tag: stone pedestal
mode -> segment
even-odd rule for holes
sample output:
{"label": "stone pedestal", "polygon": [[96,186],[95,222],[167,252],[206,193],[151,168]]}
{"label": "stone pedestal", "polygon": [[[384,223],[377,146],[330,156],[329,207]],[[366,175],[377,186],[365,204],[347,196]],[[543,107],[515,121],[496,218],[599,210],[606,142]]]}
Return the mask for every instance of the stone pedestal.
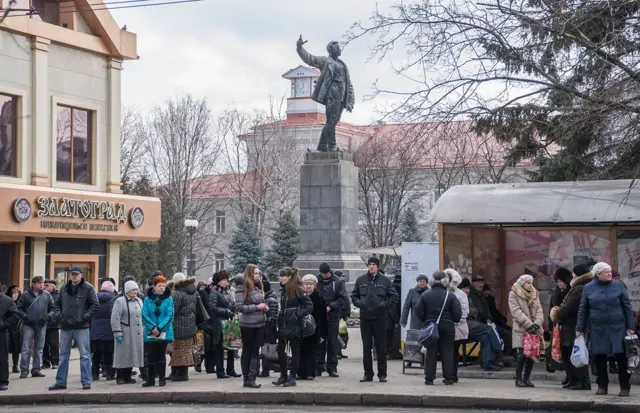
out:
{"label": "stone pedestal", "polygon": [[312,273],[317,275],[319,265],[323,262],[327,262],[333,270],[342,270],[347,281],[353,281],[368,269],[357,252],[358,240],[358,168],[354,165],[351,154],[339,152],[315,152],[306,154],[304,163],[301,167],[300,180],[300,234],[301,248],[299,256],[294,265],[300,269],[301,274]]}

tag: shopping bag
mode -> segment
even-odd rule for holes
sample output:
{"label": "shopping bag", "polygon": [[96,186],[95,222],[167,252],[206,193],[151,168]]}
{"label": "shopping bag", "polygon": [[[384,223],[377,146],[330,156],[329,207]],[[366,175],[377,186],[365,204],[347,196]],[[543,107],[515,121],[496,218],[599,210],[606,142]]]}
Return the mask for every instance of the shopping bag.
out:
{"label": "shopping bag", "polygon": [[562,361],[561,342],[561,327],[556,324],[553,329],[552,342],[552,359],[559,362]]}
{"label": "shopping bag", "polygon": [[347,325],[346,321],[344,319],[340,319],[339,324],[339,334],[342,335],[348,334]]}
{"label": "shopping bag", "polygon": [[193,339],[192,352],[193,358],[196,365],[200,364],[201,361],[204,354],[204,332],[199,330],[196,333]]}
{"label": "shopping bag", "polygon": [[239,322],[236,317],[230,320],[222,320],[223,338],[223,348],[230,350],[238,350],[242,348],[242,341]]}
{"label": "shopping bag", "polygon": [[589,364],[589,355],[584,336],[579,336],[581,337],[576,338],[573,349],[570,361],[574,367],[578,368],[583,367]]}
{"label": "shopping bag", "polygon": [[634,374],[635,370],[640,364],[640,340],[637,334],[626,335],[624,342],[625,348],[625,353],[627,357],[628,361],[628,368],[627,370],[629,374]]}
{"label": "shopping bag", "polygon": [[523,336],[523,344],[525,357],[535,360],[540,361],[540,336],[537,334],[533,334],[525,332]]}

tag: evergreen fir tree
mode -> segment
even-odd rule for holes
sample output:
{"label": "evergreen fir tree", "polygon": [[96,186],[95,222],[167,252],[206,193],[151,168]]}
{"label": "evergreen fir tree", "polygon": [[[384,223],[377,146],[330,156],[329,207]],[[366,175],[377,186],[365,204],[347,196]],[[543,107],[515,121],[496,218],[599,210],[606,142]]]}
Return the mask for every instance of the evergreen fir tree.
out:
{"label": "evergreen fir tree", "polygon": [[229,250],[231,265],[236,272],[243,272],[247,264],[252,264],[259,265],[262,257],[262,249],[257,234],[257,229],[254,221],[247,216],[243,216],[237,223],[236,227],[232,234],[229,244]]}
{"label": "evergreen fir tree", "polygon": [[284,213],[278,220],[275,228],[273,228],[270,236],[271,240],[271,246],[267,254],[265,261],[268,270],[271,274],[275,273],[285,266],[292,266],[299,253],[300,246],[299,229],[295,219],[291,213]]}
{"label": "evergreen fir tree", "polygon": [[418,221],[417,217],[413,209],[409,208],[405,213],[402,221],[400,231],[400,238],[402,242],[420,242],[423,240]]}

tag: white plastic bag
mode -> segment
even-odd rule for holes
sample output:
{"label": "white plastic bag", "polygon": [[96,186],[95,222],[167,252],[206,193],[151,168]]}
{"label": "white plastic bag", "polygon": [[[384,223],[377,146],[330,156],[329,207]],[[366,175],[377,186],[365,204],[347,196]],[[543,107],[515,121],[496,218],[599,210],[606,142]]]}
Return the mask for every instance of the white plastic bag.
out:
{"label": "white plastic bag", "polygon": [[580,368],[589,364],[589,355],[584,337],[585,336],[581,336],[576,338],[573,349],[570,361],[576,368]]}

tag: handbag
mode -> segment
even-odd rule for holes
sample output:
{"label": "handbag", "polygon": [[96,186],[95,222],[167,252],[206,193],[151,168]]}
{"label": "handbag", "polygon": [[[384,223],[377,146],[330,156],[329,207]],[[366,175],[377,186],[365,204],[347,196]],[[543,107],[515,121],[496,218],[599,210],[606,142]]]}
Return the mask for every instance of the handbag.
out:
{"label": "handbag", "polygon": [[264,360],[271,361],[278,361],[279,359],[278,353],[277,344],[273,343],[267,343],[262,346],[261,351]]}
{"label": "handbag", "polygon": [[435,322],[429,322],[429,324],[419,332],[417,340],[423,347],[427,347],[431,343],[439,341],[439,332],[437,327],[439,323],[448,299],[449,291],[447,291],[439,316]]}
{"label": "handbag", "polygon": [[640,340],[637,334],[634,334],[625,336],[624,343],[625,351],[628,361],[628,365],[627,372],[632,375],[640,364]]}
{"label": "handbag", "polygon": [[552,342],[552,349],[551,353],[553,360],[558,361],[558,362],[562,361],[561,342],[561,327],[557,324],[555,324],[553,329]]}
{"label": "handbag", "polygon": [[308,315],[304,317],[301,321],[301,332],[303,337],[307,337],[312,335],[314,334],[317,327],[317,325],[313,315],[309,314]]}
{"label": "handbag", "polygon": [[223,347],[228,350],[238,350],[242,348],[242,340],[240,330],[239,320],[235,317],[230,320],[222,320],[223,342]]}
{"label": "handbag", "polygon": [[210,318],[209,314],[203,303],[201,298],[198,293],[196,296],[197,301],[196,304],[196,324],[198,329],[202,330],[207,328],[205,324]]}

